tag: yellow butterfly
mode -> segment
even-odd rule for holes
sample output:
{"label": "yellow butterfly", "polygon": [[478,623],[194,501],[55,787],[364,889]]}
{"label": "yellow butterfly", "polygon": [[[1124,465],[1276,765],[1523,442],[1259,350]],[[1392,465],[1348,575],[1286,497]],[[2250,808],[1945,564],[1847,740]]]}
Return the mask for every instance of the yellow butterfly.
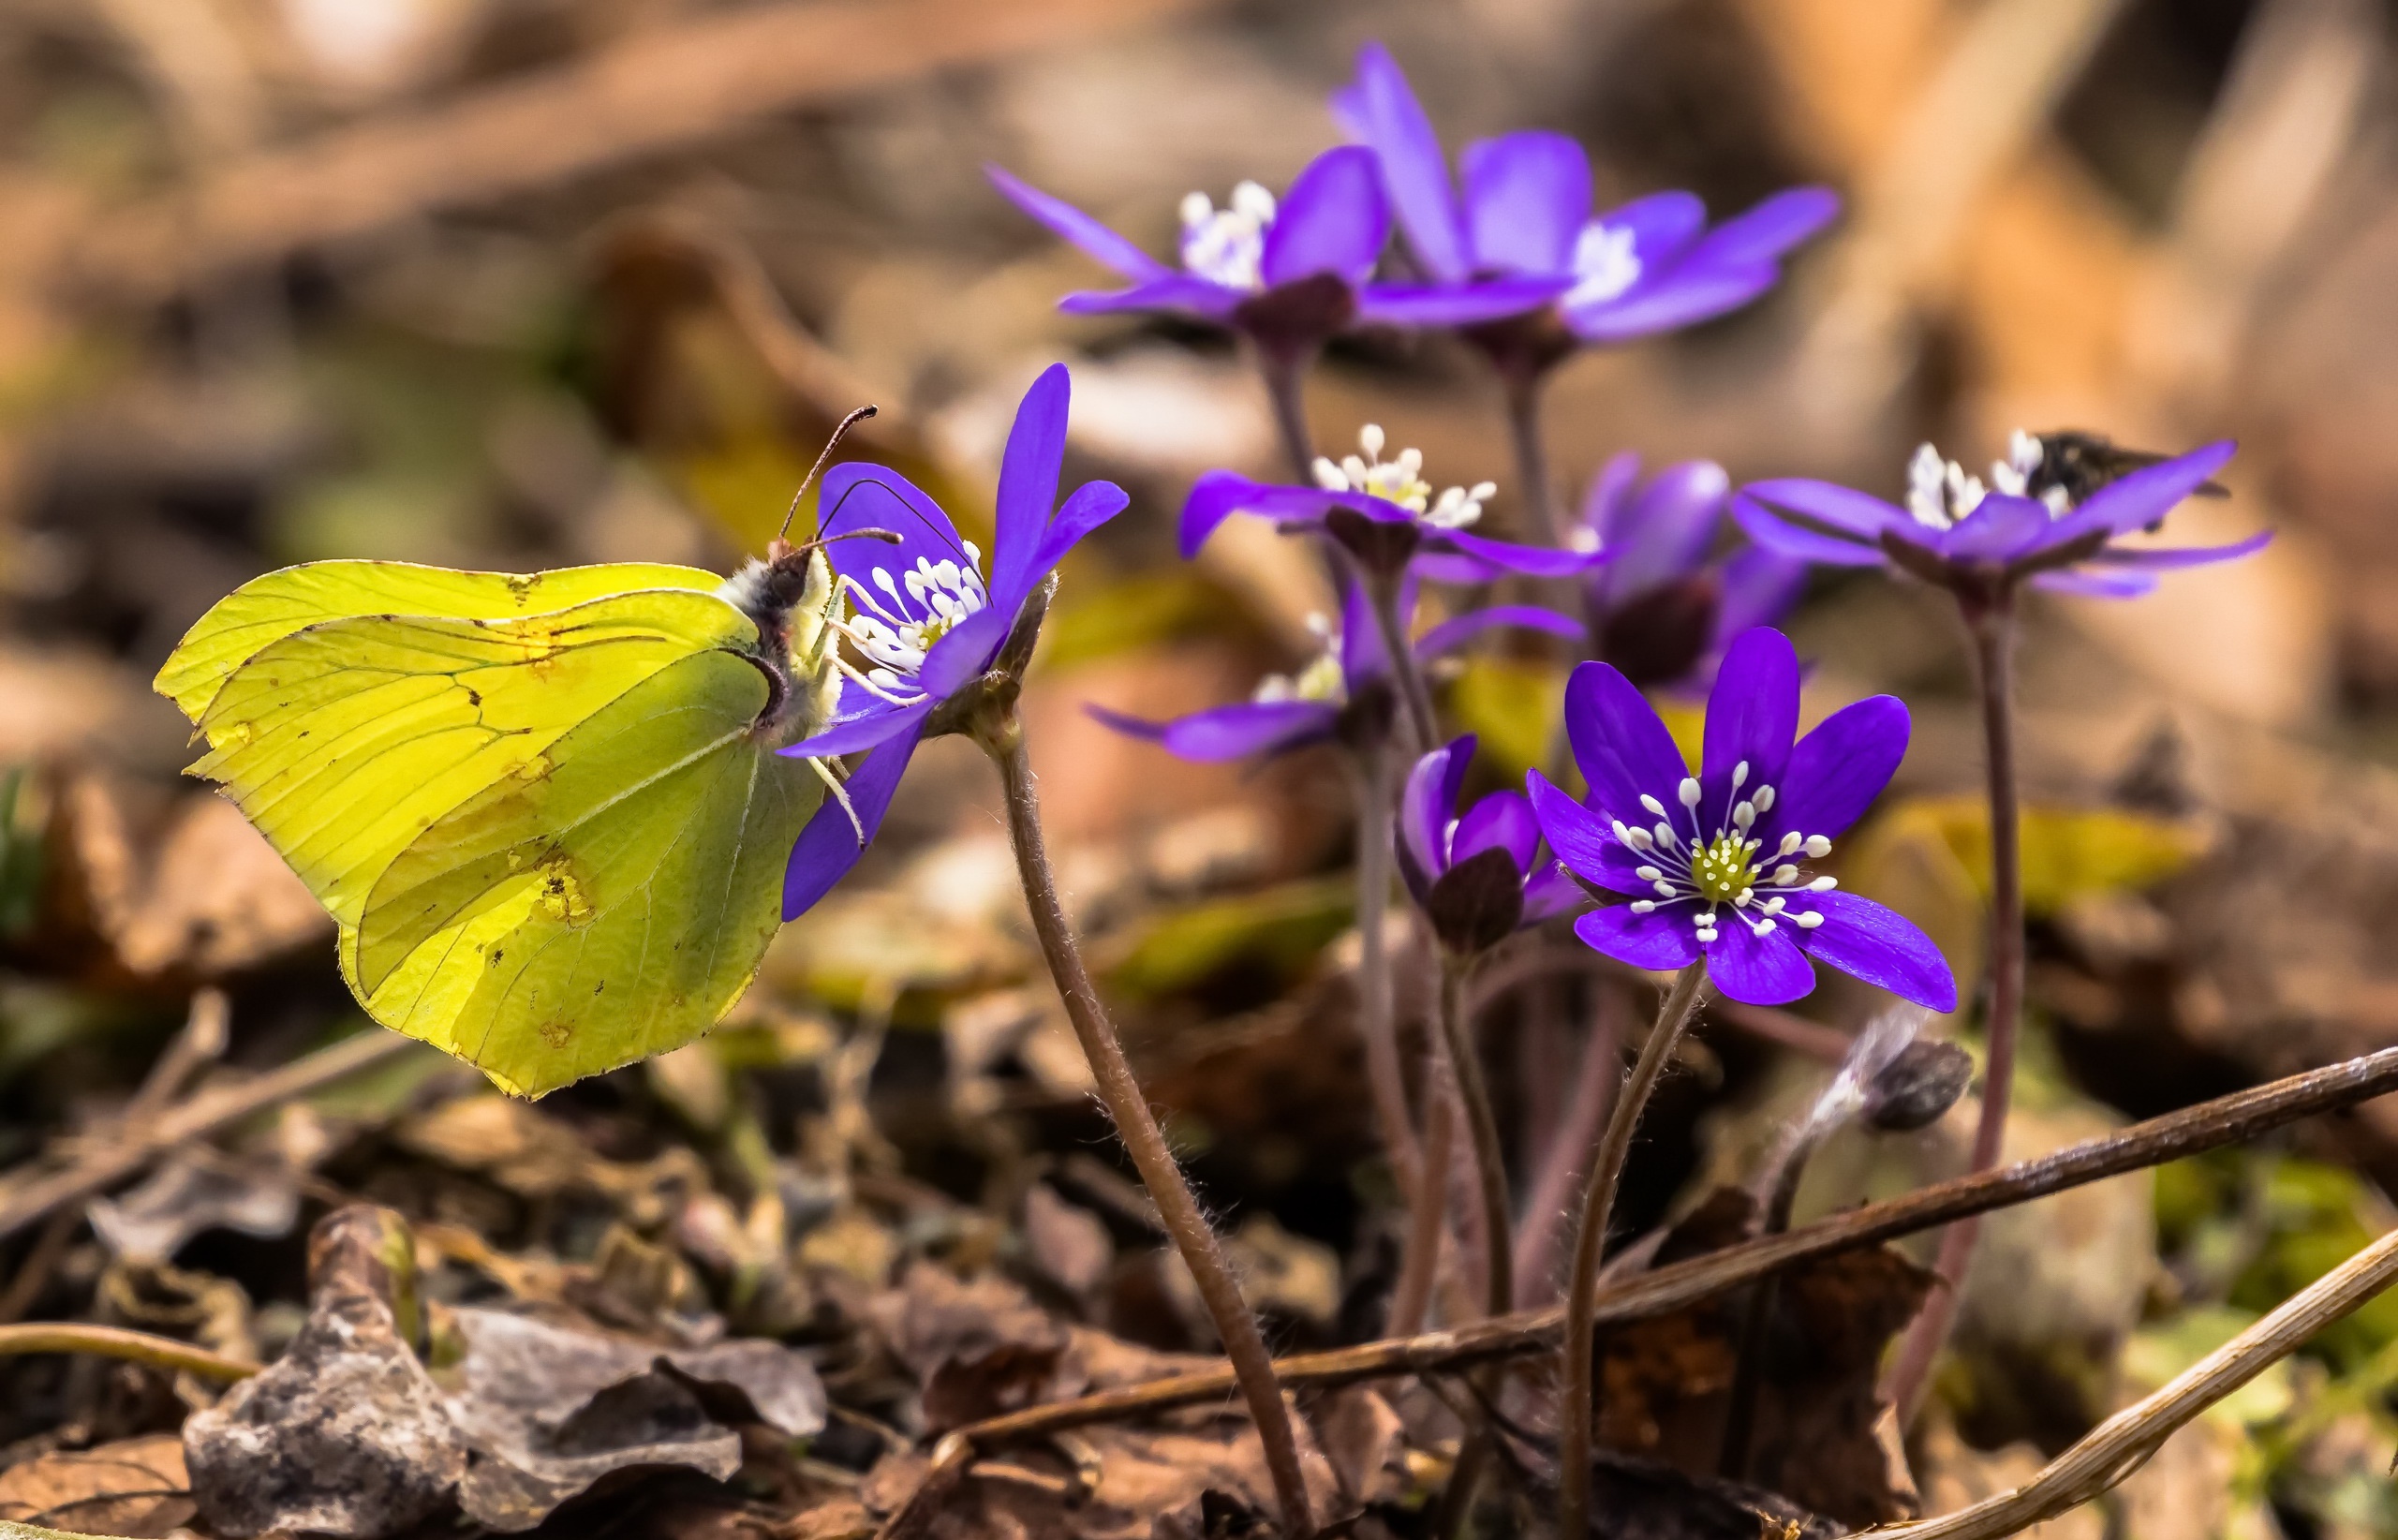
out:
{"label": "yellow butterfly", "polygon": [[218,783],[333,914],[343,975],[374,1020],[473,1062],[504,1090],[528,1096],[688,1043],[716,1022],[746,989],[779,924],[780,876],[796,837],[836,780],[825,763],[775,753],[818,729],[837,700],[833,576],[821,550],[777,543],[729,582],[697,568],[620,563],[516,576],[377,561],[319,561],[262,575],[218,602],[185,636],[155,682],[193,720],[209,750],[188,772]]}

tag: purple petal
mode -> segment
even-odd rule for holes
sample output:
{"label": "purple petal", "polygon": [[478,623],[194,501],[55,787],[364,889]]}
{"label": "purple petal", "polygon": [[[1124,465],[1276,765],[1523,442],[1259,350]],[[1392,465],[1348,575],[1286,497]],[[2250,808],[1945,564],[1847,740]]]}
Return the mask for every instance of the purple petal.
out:
{"label": "purple petal", "polygon": [[1290,522],[1320,520],[1330,507],[1346,502],[1340,495],[1263,482],[1226,469],[1206,472],[1195,481],[1181,511],[1178,534],[1179,552],[1186,559],[1194,556],[1208,537],[1225,519],[1236,513],[1250,513]]}
{"label": "purple petal", "polygon": [[1941,536],[1938,544],[1945,554],[1957,559],[2005,562],[2020,558],[2054,542],[2057,524],[2045,505],[2028,498],[1991,492],[1971,512]]}
{"label": "purple petal", "polygon": [[1473,268],[1550,275],[1569,272],[1576,238],[1591,209],[1591,175],[1587,155],[1577,141],[1555,132],[1524,131],[1469,145],[1462,157],[1465,210]]}
{"label": "purple petal", "polygon": [[1059,301],[1058,309],[1068,314],[1091,315],[1128,312],[1186,312],[1221,324],[1228,324],[1234,312],[1253,295],[1247,291],[1185,274],[1170,274],[1122,290],[1073,292]]}
{"label": "purple petal", "polygon": [[1502,628],[1531,629],[1579,642],[1587,635],[1583,622],[1550,609],[1530,605],[1492,605],[1467,612],[1434,626],[1414,643],[1417,657],[1428,659],[1457,648],[1486,630]]}
{"label": "purple petal", "polygon": [[1261,274],[1267,286],[1281,285],[1320,273],[1333,273],[1354,284],[1372,272],[1389,234],[1389,210],[1372,151],[1360,146],[1347,146],[1325,152],[1306,167],[1285,194],[1266,236],[1261,260]]}
{"label": "purple petal", "polygon": [[1447,871],[1451,864],[1448,834],[1458,797],[1476,745],[1473,735],[1466,734],[1422,756],[1411,769],[1402,790],[1398,821],[1402,842],[1422,874],[1432,879]]}
{"label": "purple petal", "polygon": [[2091,496],[2065,522],[2077,529],[2101,526],[2120,533],[2159,523],[2175,507],[2223,468],[2237,450],[2234,441],[2221,440],[2178,457],[2139,470],[2113,481]]}
{"label": "purple petal", "polygon": [[2095,598],[2121,599],[2140,597],[2154,591],[2158,584],[2154,576],[2133,570],[2098,570],[2086,567],[2036,573],[2029,580],[2032,586],[2047,591]]}
{"label": "purple petal", "polygon": [[1011,612],[1039,578],[1032,569],[1044,531],[1057,504],[1059,472],[1065,447],[1072,382],[1063,363],[1053,363],[1037,378],[1023,396],[1005,444],[996,494],[995,535],[988,590],[996,605]]}
{"label": "purple petal", "polygon": [[1608,459],[1591,482],[1581,509],[1580,519],[1599,539],[1603,545],[1620,542],[1624,537],[1622,521],[1633,505],[1632,495],[1636,484],[1642,462],[1637,451],[1622,451]]}
{"label": "purple petal", "polygon": [[[1361,583],[1354,576],[1346,581],[1340,611],[1340,654],[1343,674],[1354,697],[1360,682],[1388,674],[1390,666],[1372,607]],[[1418,584],[1412,569],[1402,578],[1395,608],[1401,634],[1412,629],[1418,595]]]}
{"label": "purple petal", "polygon": [[1750,546],[1736,553],[1722,565],[1714,647],[1720,648],[1752,627],[1774,624],[1795,604],[1805,585],[1808,565],[1764,547]]}
{"label": "purple petal", "polygon": [[2219,563],[2241,558],[2263,549],[2273,539],[2273,531],[2265,531],[2240,541],[2217,546],[2169,548],[2130,546],[2105,548],[2091,558],[2095,565],[2154,570],[2174,570]]}
{"label": "purple petal", "polygon": [[1863,537],[1825,534],[1794,522],[1743,495],[1736,495],[1732,506],[1734,519],[1756,544],[1789,558],[1820,565],[1865,567],[1881,566],[1886,558],[1879,545]]}
{"label": "purple petal", "polygon": [[937,699],[944,699],[987,670],[1005,643],[1016,618],[1016,610],[1003,610],[992,605],[969,615],[940,637],[928,650],[917,676],[920,686]]}
{"label": "purple petal", "polygon": [[1823,187],[1799,187],[1775,194],[1709,232],[1686,256],[1689,263],[1724,266],[1759,264],[1772,261],[1817,232],[1838,215],[1842,205],[1838,195]]}
{"label": "purple petal", "polygon": [[1599,216],[1595,222],[1612,232],[1630,229],[1634,235],[1634,253],[1644,274],[1658,274],[1680,258],[1704,229],[1707,213],[1702,200],[1688,191],[1670,190],[1643,197]]}
{"label": "purple petal", "polygon": [[1740,794],[1770,783],[1779,792],[1797,730],[1800,683],[1796,649],[1781,631],[1757,627],[1734,639],[1722,662],[1706,708],[1702,774],[1710,793],[1710,803],[1729,809],[1729,801],[1716,802],[1729,791],[1732,769],[1744,761],[1749,768]]}
{"label": "purple petal", "polygon": [[1835,712],[1796,745],[1777,790],[1777,802],[1765,827],[1837,838],[1852,826],[1886,787],[1903,758],[1910,732],[1908,709],[1895,697],[1877,695]]}
{"label": "purple petal", "polygon": [[1789,924],[1784,928],[1796,934],[1798,945],[1818,960],[1927,1009],[1946,1013],[1958,1008],[1958,990],[1954,973],[1940,951],[1921,930],[1904,917],[1880,904],[1851,894],[1834,891],[1794,899],[1789,913],[1811,911],[1823,913],[1824,924],[1809,931]]}
{"label": "purple petal", "polygon": [[1428,530],[1426,544],[1431,551],[1446,550],[1488,564],[1491,567],[1539,577],[1572,577],[1609,561],[1610,554],[1603,551],[1584,553],[1497,540],[1460,530]]}
{"label": "purple petal", "polygon": [[825,548],[834,570],[876,587],[868,574],[878,570],[889,572],[896,585],[922,560],[936,566],[946,560],[969,570],[976,565],[949,518],[929,496],[894,470],[866,462],[844,462],[824,473],[820,492],[820,537],[830,540],[871,529],[897,536],[896,544],[879,538],[839,539]]}
{"label": "purple petal", "polygon": [[997,166],[985,164],[985,174],[997,188],[1029,215],[1065,240],[1130,280],[1143,282],[1165,275],[1170,270],[1125,238],[1073,206],[1025,183]]}
{"label": "purple petal", "polygon": [[1337,708],[1320,702],[1295,701],[1266,703],[1239,703],[1195,713],[1163,723],[1152,723],[1094,705],[1085,707],[1090,716],[1118,731],[1154,741],[1179,759],[1201,763],[1217,763],[1285,750],[1331,736],[1338,718]]}
{"label": "purple petal", "polygon": [[1593,580],[1610,604],[1697,571],[1704,561],[1728,498],[1728,476],[1712,462],[1691,461],[1665,467],[1635,496],[1621,499],[1608,530],[1603,531],[1603,549],[1613,548],[1617,558]]}
{"label": "purple petal", "polygon": [[1780,1005],[1801,999],[1811,992],[1815,983],[1813,969],[1792,938],[1796,925],[1777,922],[1767,935],[1757,936],[1738,911],[1718,914],[1717,940],[1706,944],[1709,980],[1728,999],[1754,1005]]}
{"label": "purple petal", "polygon": [[902,706],[882,702],[860,689],[854,696],[845,688],[843,705],[861,695],[867,703],[864,708],[840,713],[819,733],[777,751],[785,756],[814,757],[842,756],[876,747],[907,729],[928,708],[929,702]]}
{"label": "purple petal", "polygon": [[1530,804],[1521,792],[1502,790],[1482,798],[1459,817],[1450,841],[1450,861],[1457,864],[1493,847],[1508,851],[1519,873],[1531,872],[1541,842],[1540,830]]}
{"label": "purple petal", "polygon": [[1670,734],[1642,694],[1613,665],[1584,661],[1570,675],[1563,706],[1569,740],[1591,792],[1591,805],[1601,816],[1639,827],[1656,821],[1639,803],[1643,794],[1657,798],[1670,812],[1679,812],[1674,795],[1690,770]]}
{"label": "purple petal", "polygon": [[1570,287],[1570,278],[1506,277],[1446,285],[1369,283],[1358,289],[1358,313],[1361,319],[1402,326],[1437,327],[1469,325],[1510,317],[1543,308]]}
{"label": "purple petal", "polygon": [[1916,523],[1904,510],[1873,496],[1835,483],[1810,479],[1785,478],[1751,482],[1741,486],[1739,496],[1837,531],[1874,540],[1886,529],[1911,526]]}
{"label": "purple petal", "polygon": [[1679,970],[1696,958],[1699,951],[1689,911],[1680,906],[1636,915],[1628,904],[1603,907],[1575,922],[1575,934],[1587,945],[1605,955],[1635,967],[1659,970]]}
{"label": "purple petal", "polygon": [[1532,769],[1526,775],[1529,798],[1544,838],[1568,868],[1587,881],[1636,897],[1653,896],[1650,884],[1635,874],[1642,860],[1615,838],[1606,821]]}
{"label": "purple petal", "polygon": [[[854,866],[881,822],[892,796],[917,745],[924,720],[931,709],[929,703],[916,710],[907,731],[882,743],[865,757],[845,785],[849,809],[829,793],[795,841],[787,865],[782,905],[783,920],[792,921],[818,902]],[[850,814],[853,808],[858,822],[853,826]]]}
{"label": "purple petal", "polygon": [[1652,282],[1641,282],[1620,297],[1589,304],[1564,306],[1565,320],[1576,335],[1591,344],[1624,341],[1707,320],[1746,305],[1770,289],[1779,276],[1778,269],[1766,265],[1732,267],[1694,267],[1667,274]]}
{"label": "purple petal", "polygon": [[1471,268],[1447,167],[1435,132],[1399,66],[1380,42],[1369,42],[1359,51],[1356,86],[1341,99],[1342,108],[1377,156],[1398,216],[1421,264],[1435,278],[1456,283],[1467,277]]}
{"label": "purple petal", "polygon": [[1560,863],[1553,860],[1541,861],[1525,883],[1523,916],[1527,923],[1575,912],[1590,906],[1592,900]]}
{"label": "purple petal", "polygon": [[1010,598],[994,591],[994,603],[1014,609],[1029,594],[1082,539],[1113,518],[1129,504],[1129,496],[1114,482],[1099,481],[1085,483],[1071,494],[1050,521],[1036,550],[1022,590]]}

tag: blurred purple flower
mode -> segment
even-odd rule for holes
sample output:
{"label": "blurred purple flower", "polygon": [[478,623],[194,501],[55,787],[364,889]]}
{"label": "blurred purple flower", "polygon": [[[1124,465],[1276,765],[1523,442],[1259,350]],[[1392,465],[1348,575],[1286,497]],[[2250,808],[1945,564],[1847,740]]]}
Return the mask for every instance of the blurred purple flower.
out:
{"label": "blurred purple flower", "polygon": [[2133,597],[2152,591],[2161,571],[2235,559],[2257,552],[2272,539],[2270,531],[2225,546],[2168,548],[2115,543],[2120,536],[2156,527],[2178,504],[2199,489],[2231,458],[2236,446],[2227,440],[2135,470],[2074,502],[2067,489],[2044,480],[2042,440],[2018,430],[2007,460],[1993,464],[1988,486],[1925,443],[1909,465],[1909,491],[1904,508],[1834,483],[1804,479],[1769,480],[1742,486],[1735,500],[1735,517],[1759,544],[1806,561],[1844,566],[1893,565],[1932,583],[1975,590],[2027,580],[2037,587],[2103,597]]}
{"label": "blurred purple flower", "polygon": [[1526,796],[1510,789],[1492,792],[1460,812],[1458,804],[1477,741],[1469,733],[1424,755],[1412,769],[1402,792],[1398,821],[1398,865],[1409,890],[1451,950],[1467,955],[1486,949],[1523,924],[1588,907],[1588,896],[1546,852],[1540,825]]}
{"label": "blurred purple flower", "polygon": [[[1306,166],[1280,200],[1253,181],[1238,184],[1226,206],[1218,209],[1204,192],[1189,193],[1181,206],[1180,266],[1167,266],[1090,216],[994,166],[985,171],[999,191],[1057,234],[1129,280],[1129,289],[1067,295],[1059,308],[1080,314],[1137,310],[1177,311],[1251,333],[1271,344],[1315,343],[1357,320],[1403,321],[1407,290],[1370,281],[1389,234],[1389,206],[1370,151],[1351,145],[1325,153]],[[1469,289],[1456,300],[1461,313],[1487,318],[1536,306],[1562,289],[1562,282],[1535,276],[1508,276]]]}
{"label": "blurred purple flower", "polygon": [[1380,426],[1368,424],[1359,437],[1362,452],[1338,462],[1319,457],[1314,467],[1318,485],[1310,487],[1261,482],[1228,470],[1209,471],[1197,481],[1185,503],[1180,526],[1180,551],[1191,557],[1225,519],[1239,512],[1272,519],[1286,528],[1321,527],[1371,571],[1395,572],[1405,567],[1443,582],[1485,582],[1506,570],[1540,577],[1574,577],[1612,558],[1606,551],[1562,551],[1492,540],[1469,532],[1497,487],[1488,481],[1438,492],[1422,478],[1422,453],[1411,447],[1388,462],[1380,458],[1386,440]]}
{"label": "blurred purple flower", "polygon": [[1596,951],[1641,969],[1680,969],[1705,955],[1710,979],[1731,1000],[1776,1005],[1805,997],[1815,984],[1811,957],[1936,1012],[1956,1009],[1955,979],[1939,951],[1912,923],[1879,904],[1837,891],[1833,878],[1811,876],[1805,863],[1823,859],[1886,785],[1903,755],[1910,731],[1906,707],[1892,696],[1874,697],[1842,709],[1795,745],[1800,683],[1796,651],[1780,632],[1760,627],[1739,637],[1728,651],[1708,703],[1701,774],[1694,777],[1657,713],[1621,674],[1606,663],[1582,663],[1570,678],[1564,709],[1571,748],[1591,790],[1580,803],[1532,771],[1530,795],[1543,834],[1567,867],[1589,886],[1626,897],[1578,920],[1576,933]]}
{"label": "blurred purple flower", "polygon": [[[1157,743],[1180,759],[1201,762],[1229,761],[1255,754],[1279,754],[1325,741],[1354,737],[1354,713],[1390,711],[1388,662],[1368,599],[1359,585],[1353,582],[1345,592],[1338,625],[1316,617],[1325,646],[1307,666],[1292,674],[1268,675],[1250,700],[1158,722],[1093,705],[1085,707],[1093,718],[1120,732]],[[1532,605],[1491,605],[1467,612],[1428,629],[1412,644],[1418,660],[1428,660],[1453,650],[1487,629],[1507,627],[1538,630],[1579,641],[1585,633],[1580,623],[1556,612]],[[1410,579],[1399,589],[1399,615],[1401,627],[1408,627],[1415,603],[1415,584]]]}
{"label": "blurred purple flower", "polygon": [[1453,182],[1436,134],[1400,68],[1378,42],[1360,50],[1355,81],[1333,97],[1333,110],[1354,137],[1375,150],[1390,200],[1426,284],[1386,289],[1381,304],[1389,318],[1431,325],[1472,325],[1492,318],[1468,299],[1501,277],[1548,277],[1568,285],[1554,302],[1567,335],[1557,347],[1622,341],[1705,320],[1748,304],[1779,280],[1779,258],[1828,224],[1840,208],[1835,194],[1813,186],[1782,192],[1710,231],[1703,202],[1686,191],[1658,193],[1593,217],[1591,170],[1582,146],[1560,133],[1522,131],[1470,144],[1459,158],[1462,190]]}
{"label": "blurred purple flower", "polygon": [[1705,687],[1730,641],[1752,628],[1774,623],[1795,603],[1805,582],[1807,563],[1754,545],[1719,555],[1719,541],[1730,500],[1729,480],[1719,466],[1699,460],[1676,464],[1642,481],[1638,454],[1627,452],[1611,459],[1593,481],[1570,540],[1576,548],[1610,551],[1615,558],[1586,577],[1586,596],[1599,659],[1614,664],[1637,686]]}
{"label": "blurred purple flower", "polygon": [[[1088,481],[1059,504],[1058,494],[1072,387],[1064,364],[1044,372],[1024,396],[1004,450],[996,498],[995,548],[987,581],[981,569],[982,554],[926,495],[887,466],[851,461],[826,472],[820,494],[820,532],[844,612],[832,624],[866,664],[838,659],[843,686],[834,715],[822,731],[778,752],[822,758],[867,750],[838,795],[827,798],[796,840],[786,871],[783,913],[787,921],[812,906],[853,866],[881,823],[895,790],[937,706],[994,665],[1031,597],[1073,545],[1127,506],[1127,495],[1112,482]],[[881,531],[896,540],[841,539],[863,531]]]}

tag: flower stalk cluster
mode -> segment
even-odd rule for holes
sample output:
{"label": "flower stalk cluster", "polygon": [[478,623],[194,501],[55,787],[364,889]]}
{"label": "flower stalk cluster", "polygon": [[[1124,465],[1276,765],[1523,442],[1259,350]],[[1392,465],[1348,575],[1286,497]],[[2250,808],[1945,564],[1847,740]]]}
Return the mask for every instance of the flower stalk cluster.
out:
{"label": "flower stalk cluster", "polygon": [[[1770,291],[1785,259],[1837,215],[1831,193],[1797,187],[1717,224],[1692,194],[1666,191],[1601,213],[1585,151],[1564,135],[1527,130],[1470,145],[1452,162],[1395,60],[1371,44],[1328,108],[1352,142],[1315,156],[1280,194],[1257,181],[1182,199],[1173,253],[1164,259],[997,167],[997,190],[1122,281],[1061,300],[1070,314],[1168,313],[1230,329],[1247,343],[1275,409],[1286,464],[1279,480],[1224,467],[1197,478],[1178,517],[1186,557],[1236,516],[1310,542],[1336,582],[1340,612],[1317,627],[1322,645],[1237,701],[1168,720],[1093,709],[1107,725],[1196,762],[1322,751],[1345,759],[1355,789],[1359,1024],[1382,1140],[1412,1211],[1392,1321],[1412,1331],[1438,1296],[1440,1271],[1454,1130],[1464,1129],[1487,1313],[1511,1309],[1515,1191],[1467,986],[1497,949],[1576,942],[1662,983],[1661,1008],[1582,1169],[1559,1372],[1561,1534],[1588,1533],[1595,1285],[1627,1158],[1650,1096],[1709,995],[1768,1007],[1805,999],[1828,968],[1930,1014],[1959,1010],[1959,985],[1940,950],[1904,916],[1843,885],[1836,857],[1904,758],[1911,716],[1887,695],[1847,703],[1801,733],[1801,660],[1777,622],[1817,566],[1877,567],[1950,594],[1972,641],[1988,753],[1994,876],[1976,1170],[1995,1163],[2010,1090],[2023,963],[2011,665],[2022,589],[2130,598],[2172,570],[2243,556],[2263,542],[2169,549],[2145,539],[2185,496],[2213,491],[2228,443],[2173,457],[2113,454],[2089,435],[2018,434],[1984,477],[1926,447],[1902,468],[1901,502],[1817,480],[1733,481],[1704,460],[1647,473],[1629,452],[1604,466],[1574,517],[1561,515],[1541,430],[1545,383],[1563,359],[1729,315]],[[1209,1310],[1259,1433],[1288,1534],[1313,1529],[1293,1428],[1257,1327],[1135,1079],[1057,897],[1017,697],[1061,559],[1129,500],[1104,481],[1058,496],[1069,386],[1061,364],[1028,392],[1002,459],[988,556],[920,491],[881,466],[838,465],[822,483],[824,725],[788,751],[848,769],[791,854],[786,917],[820,900],[873,839],[916,745],[942,732],[970,734],[998,765],[1032,928],[1111,1116]],[[1351,453],[1317,454],[1301,398],[1307,370],[1331,337],[1363,326],[1451,330],[1486,361],[1506,398],[1515,482],[1436,481],[1424,456],[1368,424]],[[1556,772],[1503,786],[1451,721],[1429,662],[1515,632],[1572,652]],[[1828,1100],[1763,1178],[1769,1225],[1783,1224],[1818,1124],[1944,1107],[1964,1083],[1952,1058],[1892,1090],[1885,1039],[1869,1033]],[[1433,955],[1437,997],[1404,1000],[1384,925],[1395,875]],[[1949,1287],[1913,1328],[1893,1389],[1910,1408],[1946,1330]],[[1707,700],[1701,741],[1688,756],[1650,700],[1657,690]],[[1439,1511],[1463,1524],[1488,1444],[1474,1429]],[[1972,1231],[1959,1224],[1944,1239],[1942,1272],[1961,1279]],[[1425,1060],[1402,1059],[1401,1014],[1429,1020]],[[1487,602],[1493,585],[1575,603]],[[1761,1325],[1740,1365],[1753,1399]],[[1746,1466],[1745,1434],[1725,1450],[1727,1470]]]}

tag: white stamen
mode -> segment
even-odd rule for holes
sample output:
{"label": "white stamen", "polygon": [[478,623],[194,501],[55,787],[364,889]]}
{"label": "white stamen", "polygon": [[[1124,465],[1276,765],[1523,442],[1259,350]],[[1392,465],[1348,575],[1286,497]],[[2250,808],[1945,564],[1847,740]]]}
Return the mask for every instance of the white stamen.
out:
{"label": "white stamen", "polygon": [[1641,899],[1633,901],[1629,907],[1633,913],[1644,915],[1654,911],[1658,906],[1654,900]]}
{"label": "white stamen", "polygon": [[1785,863],[1775,867],[1770,878],[1771,882],[1778,886],[1790,886],[1797,882],[1800,874],[1800,868],[1794,864]]}
{"label": "white stamen", "polygon": [[1673,883],[1660,880],[1654,881],[1652,885],[1662,897],[1670,899],[1676,896],[1676,889]]}
{"label": "white stamen", "polygon": [[1794,914],[1793,919],[1801,928],[1811,930],[1822,925],[1824,921],[1823,913],[1814,911]]}
{"label": "white stamen", "polygon": [[1770,810],[1776,798],[1775,789],[1769,785],[1761,785],[1754,795],[1752,800],[1758,812],[1762,814]]}
{"label": "white stamen", "polygon": [[1636,868],[1636,875],[1643,881],[1653,882],[1661,879],[1664,875],[1661,869],[1652,866],[1642,866]]}
{"label": "white stamen", "polygon": [[1754,824],[1757,810],[1751,802],[1743,801],[1735,806],[1732,815],[1733,823],[1744,833]]}
{"label": "white stamen", "polygon": [[1814,879],[1808,886],[1808,891],[1818,893],[1833,891],[1837,886],[1837,880],[1829,876],[1824,876]]}
{"label": "white stamen", "polygon": [[1641,806],[1652,814],[1662,818],[1666,814],[1663,805],[1651,795],[1643,793],[1639,798]]}
{"label": "white stamen", "polygon": [[1809,836],[1803,842],[1802,848],[1809,858],[1819,859],[1828,856],[1831,849],[1831,842],[1826,836]]}
{"label": "white stamen", "polygon": [[1803,844],[1804,837],[1796,830],[1784,834],[1776,852],[1782,856],[1786,856],[1799,850]]}
{"label": "white stamen", "polygon": [[1695,809],[1702,796],[1700,783],[1695,777],[1684,777],[1678,790],[1678,800],[1685,808]]}
{"label": "white stamen", "polygon": [[1745,784],[1750,769],[1749,762],[1743,760],[1736,764],[1732,774],[1731,785],[1736,791]]}
{"label": "white stamen", "polygon": [[1636,233],[1629,228],[1613,229],[1594,219],[1578,232],[1570,264],[1577,281],[1560,302],[1568,307],[1598,304],[1618,298],[1638,282],[1644,269],[1636,251]]}

